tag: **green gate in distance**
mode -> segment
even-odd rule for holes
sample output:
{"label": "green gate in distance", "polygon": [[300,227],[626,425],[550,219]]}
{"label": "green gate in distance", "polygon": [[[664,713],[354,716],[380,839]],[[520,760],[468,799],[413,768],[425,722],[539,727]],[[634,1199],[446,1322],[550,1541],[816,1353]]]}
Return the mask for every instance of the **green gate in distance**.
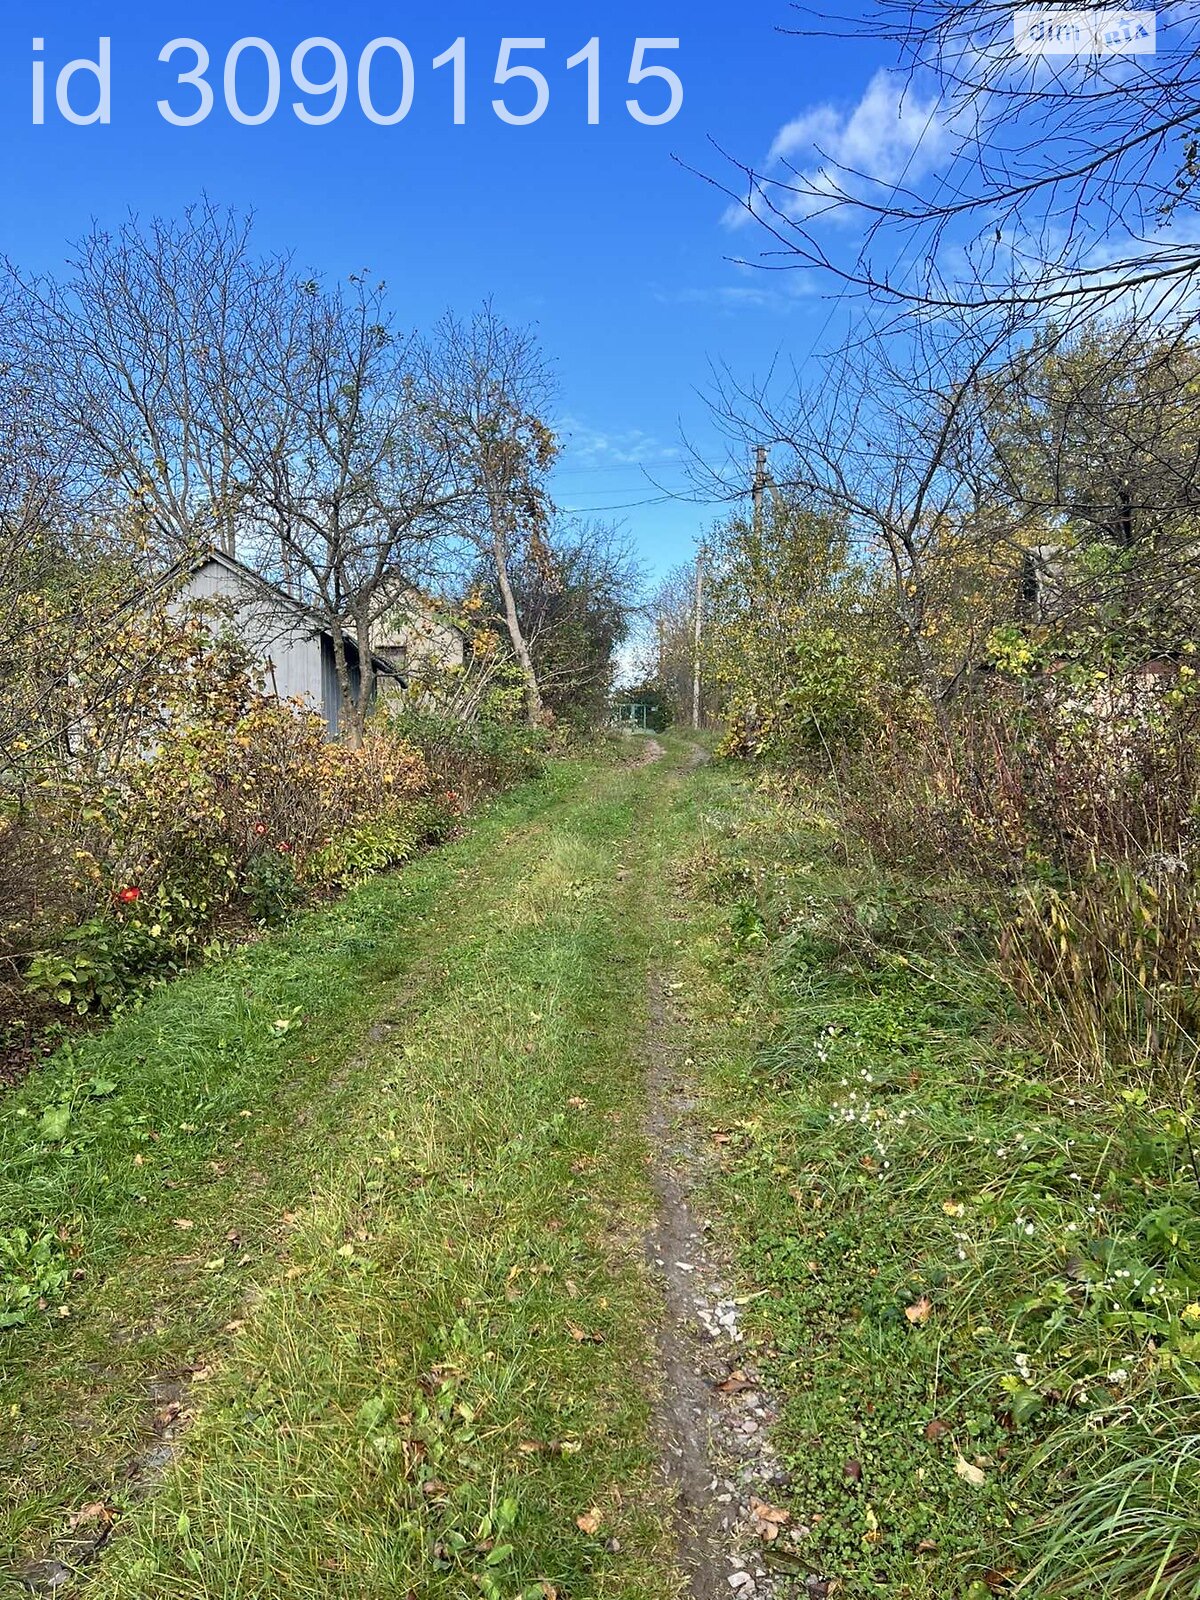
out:
{"label": "green gate in distance", "polygon": [[624,701],[615,703],[613,710],[613,725],[624,728],[645,730],[648,728],[652,707],[644,702]]}

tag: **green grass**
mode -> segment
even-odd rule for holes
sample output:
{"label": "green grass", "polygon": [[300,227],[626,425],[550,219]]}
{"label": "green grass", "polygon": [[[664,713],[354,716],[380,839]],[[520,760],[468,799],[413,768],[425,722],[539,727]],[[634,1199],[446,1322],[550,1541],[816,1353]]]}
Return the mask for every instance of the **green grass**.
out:
{"label": "green grass", "polygon": [[1177,1120],[1102,1089],[1053,1079],[987,965],[988,922],[964,894],[885,877],[852,859],[817,805],[778,804],[737,776],[715,770],[704,779],[703,840],[691,873],[698,921],[681,969],[697,1006],[694,1054],[707,1062],[705,1121],[729,1134],[712,1188],[748,1289],[764,1291],[746,1313],[783,1405],[777,1440],[791,1479],[786,1501],[802,1529],[792,1569],[839,1581],[839,1594],[981,1599],[991,1594],[1157,1597],[1200,1594],[1196,1459],[1200,1294],[1200,1205]]}
{"label": "green grass", "polygon": [[[13,1242],[7,1305],[26,1321],[1,1338],[3,1523],[13,1559],[47,1554],[80,1506],[102,1500],[118,1512],[116,1534],[87,1579],[95,1596],[544,1595],[542,1579],[568,1597],[670,1595],[677,1583],[647,1436],[649,1323],[654,1314],[639,1243],[648,1209],[641,1044],[649,968],[664,937],[668,909],[656,887],[671,849],[676,772],[573,765],[497,804],[452,845],[207,971],[188,975],[38,1075],[0,1106],[0,1235]],[[125,1481],[121,1467],[155,1445],[155,1393],[179,1380],[188,1427],[154,1490]],[[19,1296],[22,1281],[43,1292],[44,1308]],[[603,1519],[593,1533],[575,1522],[595,1507]]]}
{"label": "green grass", "polygon": [[[649,1208],[642,1049],[649,975],[664,970],[689,1018],[714,1153],[707,1208],[737,1267],[746,1328],[782,1402],[776,1437],[798,1538],[769,1553],[798,1598],[815,1573],[846,1597],[981,1600],[992,1594],[1155,1600],[1199,1594],[1200,1209],[1177,1118],[1135,1096],[1054,1078],[987,962],[991,919],[958,889],[908,883],[855,860],[817,805],[782,801],[728,768],[687,773],[681,747],[645,770],[567,763],[483,813],[450,845],[149,998],[144,1007],[56,1060],[0,1105],[0,1305],[16,1325],[0,1336],[4,1565],[59,1550],[72,1513],[100,1501],[116,1512],[115,1535],[85,1580],[99,1600],[416,1596],[421,1600],[669,1600],[681,1587],[649,1430],[655,1296],[641,1249]],[[174,1402],[184,1415],[157,1472],[128,1478],[125,1466],[154,1453]]]}

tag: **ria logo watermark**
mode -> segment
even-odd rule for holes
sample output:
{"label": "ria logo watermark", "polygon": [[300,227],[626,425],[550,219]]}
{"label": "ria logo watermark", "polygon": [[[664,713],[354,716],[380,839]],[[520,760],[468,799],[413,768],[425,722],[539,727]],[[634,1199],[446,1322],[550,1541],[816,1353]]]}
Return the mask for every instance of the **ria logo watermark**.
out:
{"label": "ria logo watermark", "polygon": [[1156,12],[1148,9],[1124,10],[1096,10],[1045,8],[1021,8],[1014,13],[1014,43],[1018,53],[1032,55],[1073,55],[1154,54],[1156,50]]}

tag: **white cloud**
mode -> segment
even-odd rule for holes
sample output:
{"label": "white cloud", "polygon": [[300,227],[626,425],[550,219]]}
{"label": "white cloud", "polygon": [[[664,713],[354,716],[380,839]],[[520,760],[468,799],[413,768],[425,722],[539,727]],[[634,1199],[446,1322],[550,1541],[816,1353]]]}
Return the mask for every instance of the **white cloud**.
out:
{"label": "white cloud", "polygon": [[659,463],[677,457],[680,453],[678,446],[668,445],[641,430],[631,429],[608,432],[590,427],[574,418],[565,418],[560,426],[572,465],[581,467],[614,466],[638,466],[651,462]]}
{"label": "white cloud", "polygon": [[[809,109],[780,129],[773,142],[761,175],[770,192],[770,203],[792,218],[840,215],[835,195],[844,190],[862,196],[879,184],[915,183],[946,160],[954,144],[950,116],[935,94],[923,98],[906,75],[881,69],[875,73],[858,103],[848,110],[826,103]],[[738,226],[751,218],[741,203],[728,207],[723,220],[730,226]]]}
{"label": "white cloud", "polygon": [[774,275],[771,282],[757,285],[746,283],[708,287],[694,287],[655,291],[655,298],[662,304],[707,305],[735,314],[747,310],[792,312],[820,293],[818,286],[798,273],[791,275]]}

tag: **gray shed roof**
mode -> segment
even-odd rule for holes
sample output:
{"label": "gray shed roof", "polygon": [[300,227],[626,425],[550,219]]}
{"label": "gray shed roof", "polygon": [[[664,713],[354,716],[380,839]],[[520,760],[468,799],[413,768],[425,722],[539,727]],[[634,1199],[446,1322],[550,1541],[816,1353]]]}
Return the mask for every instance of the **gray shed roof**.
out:
{"label": "gray shed roof", "polygon": [[[216,564],[241,579],[248,580],[261,591],[264,602],[286,610],[312,630],[313,635],[333,640],[333,631],[327,619],[309,605],[290,594],[241,561],[214,547],[209,547],[187,554],[172,564],[156,583],[155,588],[168,588],[182,579],[193,576],[211,564]],[[376,672],[388,676],[398,676],[395,665],[385,657],[372,650],[372,659]],[[357,659],[359,652],[353,634],[344,633],[343,638],[349,653]]]}

